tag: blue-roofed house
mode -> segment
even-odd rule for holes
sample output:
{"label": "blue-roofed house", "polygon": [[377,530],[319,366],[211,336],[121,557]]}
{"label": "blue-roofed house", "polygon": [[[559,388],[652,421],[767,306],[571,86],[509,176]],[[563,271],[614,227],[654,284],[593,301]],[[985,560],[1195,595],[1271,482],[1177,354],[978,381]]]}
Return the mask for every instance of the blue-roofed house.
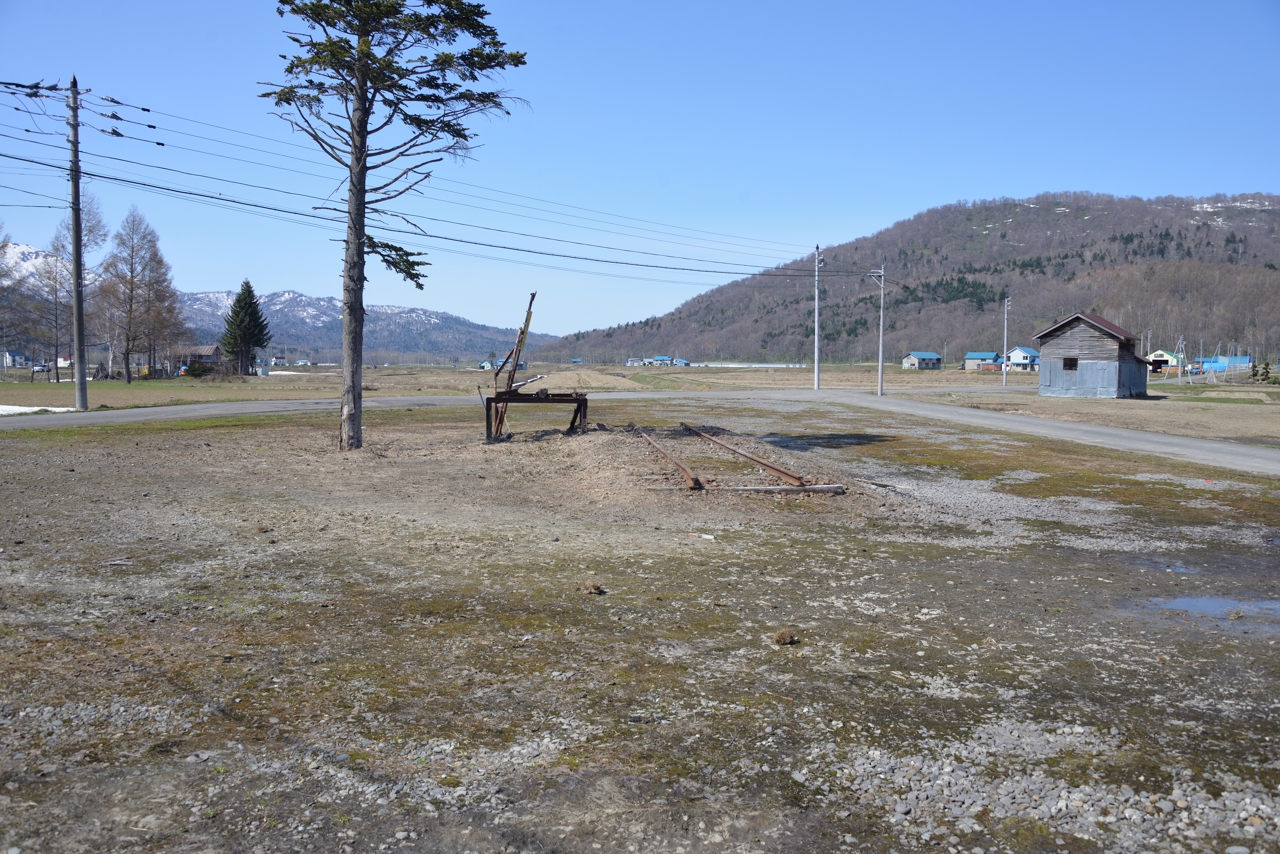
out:
{"label": "blue-roofed house", "polygon": [[934,370],[940,370],[942,366],[942,356],[930,351],[911,351],[903,360],[902,365],[903,369]]}
{"label": "blue-roofed house", "polygon": [[973,351],[966,353],[964,359],[964,370],[983,370],[985,365],[987,370],[993,369],[989,366],[994,366],[999,362],[1000,358],[999,353],[994,351]]}
{"label": "blue-roofed house", "polygon": [[1017,346],[1009,351],[1006,355],[1008,371],[1039,371],[1039,352],[1029,347]]}

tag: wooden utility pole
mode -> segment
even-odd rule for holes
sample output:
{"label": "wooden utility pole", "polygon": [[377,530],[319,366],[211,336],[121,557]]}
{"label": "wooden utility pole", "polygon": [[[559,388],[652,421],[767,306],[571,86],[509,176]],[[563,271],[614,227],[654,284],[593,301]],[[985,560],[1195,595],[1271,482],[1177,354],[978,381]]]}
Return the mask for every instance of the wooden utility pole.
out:
{"label": "wooden utility pole", "polygon": [[75,408],[79,411],[88,411],[83,295],[84,273],[80,186],[81,176],[79,153],[79,124],[78,119],[79,105],[77,80],[73,75],[70,85],[68,126],[70,131],[71,233],[73,292],[73,340],[74,352]]}

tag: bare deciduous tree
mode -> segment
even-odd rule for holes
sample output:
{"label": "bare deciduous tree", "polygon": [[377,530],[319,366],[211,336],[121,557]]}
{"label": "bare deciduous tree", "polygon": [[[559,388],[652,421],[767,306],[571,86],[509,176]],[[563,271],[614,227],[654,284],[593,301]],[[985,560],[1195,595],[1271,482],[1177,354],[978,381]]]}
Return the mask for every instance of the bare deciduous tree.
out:
{"label": "bare deciduous tree", "polygon": [[103,263],[101,286],[97,294],[106,323],[111,356],[118,351],[122,357],[126,382],[131,382],[133,356],[140,353],[147,355],[149,365],[154,369],[156,344],[170,339],[175,335],[174,325],[181,326],[181,317],[177,309],[177,296],[172,284],[171,267],[160,252],[158,235],[136,208],[131,209],[113,238],[111,250]]}

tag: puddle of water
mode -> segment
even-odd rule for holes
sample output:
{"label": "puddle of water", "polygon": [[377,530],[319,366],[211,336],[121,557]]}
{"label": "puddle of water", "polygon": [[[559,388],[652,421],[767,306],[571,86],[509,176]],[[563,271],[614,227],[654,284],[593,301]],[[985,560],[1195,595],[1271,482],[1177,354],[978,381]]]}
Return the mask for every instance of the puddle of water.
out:
{"label": "puddle of water", "polygon": [[1272,601],[1246,601],[1213,597],[1180,597],[1157,605],[1163,609],[1183,611],[1196,615],[1218,619],[1267,618],[1280,618],[1280,602]]}

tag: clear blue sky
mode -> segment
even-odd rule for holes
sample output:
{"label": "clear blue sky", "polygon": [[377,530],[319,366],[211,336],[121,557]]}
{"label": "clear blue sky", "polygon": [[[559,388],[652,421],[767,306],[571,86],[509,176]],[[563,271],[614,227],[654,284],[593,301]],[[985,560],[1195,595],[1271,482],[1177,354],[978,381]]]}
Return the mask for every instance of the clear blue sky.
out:
{"label": "clear blue sky", "polygon": [[[1074,190],[1145,196],[1280,191],[1280,95],[1275,66],[1280,38],[1280,3],[1270,0],[1240,2],[922,3],[595,2],[494,0],[491,19],[511,48],[528,51],[528,66],[509,73],[503,84],[529,104],[478,126],[482,145],[471,162],[440,164],[437,176],[491,188],[485,191],[442,182],[405,206],[419,215],[614,247],[765,266],[868,234],[924,209],[953,201]],[[267,0],[196,3],[68,0],[57,5],[0,0],[0,79],[67,81],[73,72],[93,92],[168,113],[300,144],[257,96],[260,81],[280,81],[283,22]],[[367,303],[426,306],[503,327],[518,323],[528,291],[539,290],[534,329],[564,333],[656,315],[731,276],[620,269],[474,248],[470,252],[589,271],[569,272],[446,253],[466,246],[424,240],[433,247],[427,289],[421,294],[371,263]],[[157,229],[180,290],[231,290],[247,275],[261,292],[291,288],[315,295],[339,295],[340,253],[335,234],[97,182],[91,186],[112,225],[135,203]],[[151,121],[198,137],[162,132],[165,148],[85,130],[85,150],[323,197],[337,181],[179,150],[177,145],[328,175],[333,169],[277,158],[270,151],[320,161],[316,153],[157,116]],[[299,208],[305,200],[87,158],[92,167]],[[436,223],[438,235],[634,261],[646,257]],[[47,244],[62,211],[1,207],[7,230],[19,243]],[[0,185],[65,198],[66,181],[50,172],[2,162]],[[64,153],[0,136],[0,152],[62,162]],[[0,103],[0,134],[20,135],[24,116]],[[0,205],[59,203],[0,187]],[[569,205],[676,226],[667,228],[561,207]],[[750,238],[728,247],[707,231]],[[554,205],[501,195],[493,189],[546,200]],[[607,277],[601,271],[680,284]],[[262,149],[231,149],[226,140]]]}

